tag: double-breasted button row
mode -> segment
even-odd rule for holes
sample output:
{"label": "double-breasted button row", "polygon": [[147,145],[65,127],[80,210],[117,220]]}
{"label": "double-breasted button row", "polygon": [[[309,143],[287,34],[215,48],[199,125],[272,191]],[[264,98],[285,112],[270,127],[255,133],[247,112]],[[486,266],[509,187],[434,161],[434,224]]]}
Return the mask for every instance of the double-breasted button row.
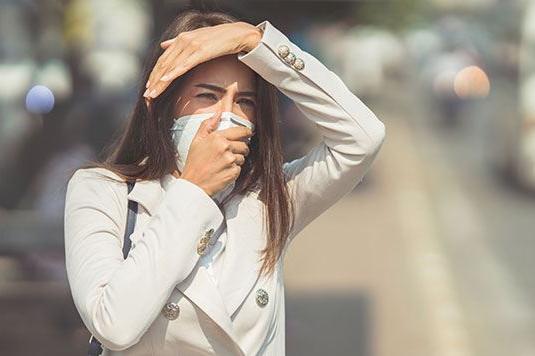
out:
{"label": "double-breasted button row", "polygon": [[[164,317],[170,320],[174,320],[177,319],[180,313],[180,308],[178,304],[174,302],[168,302],[162,309],[162,313]],[[259,306],[263,307],[267,305],[269,301],[269,296],[267,291],[259,287],[256,292],[256,301]]]}
{"label": "double-breasted button row", "polygon": [[291,65],[294,69],[298,70],[302,70],[305,66],[305,64],[303,60],[295,55],[290,49],[287,45],[280,45],[278,48],[278,55],[287,63]]}
{"label": "double-breasted button row", "polygon": [[171,302],[166,304],[162,310],[162,314],[169,320],[176,320],[180,312],[180,308],[178,304],[173,302]]}
{"label": "double-breasted button row", "polygon": [[214,231],[213,227],[206,231],[205,232],[199,241],[197,247],[197,253],[201,256],[205,254],[207,250],[207,246],[208,246]]}

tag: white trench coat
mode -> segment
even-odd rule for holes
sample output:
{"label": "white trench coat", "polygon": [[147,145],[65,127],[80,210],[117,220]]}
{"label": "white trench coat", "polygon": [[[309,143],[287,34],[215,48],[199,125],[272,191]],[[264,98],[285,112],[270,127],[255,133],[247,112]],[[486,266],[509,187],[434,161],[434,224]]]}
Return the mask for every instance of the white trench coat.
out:
{"label": "white trench coat", "polygon": [[[69,284],[75,305],[86,327],[104,345],[103,355],[156,355],[161,356],[192,355],[285,355],[285,307],[282,259],[271,277],[257,277],[261,263],[258,252],[266,245],[266,236],[262,229],[261,201],[257,199],[258,192],[233,198],[224,208],[224,214],[200,187],[184,179],[163,177],[176,180],[167,191],[162,188],[162,180],[138,181],[128,196],[126,184],[103,179],[101,174],[120,179],[116,175],[102,168],[78,169],[68,183],[64,218],[66,265]],[[302,157],[284,164],[283,170],[290,178],[288,184],[296,203],[296,222],[284,251],[302,229],[353,189],[361,181],[382,145],[385,135],[385,125],[345,85],[340,78],[310,54],[299,48],[267,20],[256,25],[264,30],[261,41],[251,52],[237,54],[240,60],[290,98],[319,131],[323,141]],[[228,240],[225,250],[225,260],[218,289],[204,267],[199,266],[199,242],[207,231],[217,231],[226,222]],[[132,247],[127,258],[123,259],[122,248],[127,212],[127,198],[139,203],[137,225],[131,237]],[[162,311],[170,303],[178,304],[178,314],[171,318]],[[267,303],[259,302],[256,294],[260,288],[267,292]]]}

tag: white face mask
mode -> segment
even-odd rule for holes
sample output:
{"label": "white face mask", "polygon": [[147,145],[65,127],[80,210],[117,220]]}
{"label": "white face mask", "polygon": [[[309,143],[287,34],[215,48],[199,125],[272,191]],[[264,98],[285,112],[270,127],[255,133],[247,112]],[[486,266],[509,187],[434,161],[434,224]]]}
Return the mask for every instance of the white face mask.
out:
{"label": "white face mask", "polygon": [[[216,114],[213,112],[208,113],[194,114],[181,116],[174,119],[174,123],[171,129],[173,141],[177,150],[177,165],[180,172],[183,172],[190,146],[202,122]],[[247,120],[231,112],[221,112],[221,117],[219,125],[216,130],[223,130],[231,127],[244,126],[249,128],[254,131],[254,124]],[[220,202],[234,189],[235,180],[226,186],[221,190],[213,195],[212,198]]]}

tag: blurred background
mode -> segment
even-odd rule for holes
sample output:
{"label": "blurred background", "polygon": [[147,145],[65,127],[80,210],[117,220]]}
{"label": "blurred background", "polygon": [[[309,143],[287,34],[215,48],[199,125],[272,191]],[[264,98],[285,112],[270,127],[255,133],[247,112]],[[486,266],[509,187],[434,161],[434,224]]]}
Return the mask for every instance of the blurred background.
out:
{"label": "blurred background", "polygon": [[[239,0],[196,3],[215,3],[257,24],[266,18],[300,47],[320,59],[385,123],[387,133],[383,148],[366,177],[357,188],[302,231],[289,252],[286,262],[287,355],[430,356],[535,356],[535,122],[535,0],[415,0],[309,1]],[[76,355],[85,353],[89,336],[74,307],[66,279],[63,240],[63,214],[66,183],[70,172],[98,155],[130,114],[147,49],[186,1],[161,0],[0,0],[0,355]],[[320,140],[313,126],[286,97],[280,97],[286,161],[304,154]]]}

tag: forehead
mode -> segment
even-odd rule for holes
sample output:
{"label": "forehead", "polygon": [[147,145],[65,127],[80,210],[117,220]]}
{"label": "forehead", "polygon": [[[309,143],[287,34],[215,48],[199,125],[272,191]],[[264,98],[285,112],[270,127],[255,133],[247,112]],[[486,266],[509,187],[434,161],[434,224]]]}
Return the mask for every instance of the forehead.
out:
{"label": "forehead", "polygon": [[193,68],[186,82],[186,86],[192,86],[199,82],[215,84],[222,87],[228,87],[236,84],[239,91],[254,91],[256,77],[255,72],[246,65],[239,61],[235,55],[227,55],[218,57],[202,63]]}

